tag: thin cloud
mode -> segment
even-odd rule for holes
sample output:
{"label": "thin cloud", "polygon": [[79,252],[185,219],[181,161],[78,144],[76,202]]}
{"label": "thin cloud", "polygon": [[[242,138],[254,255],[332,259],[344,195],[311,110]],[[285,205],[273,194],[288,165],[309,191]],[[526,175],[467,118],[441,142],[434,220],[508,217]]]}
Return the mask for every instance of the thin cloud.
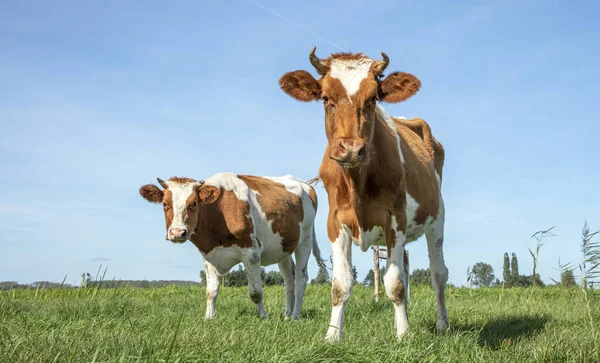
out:
{"label": "thin cloud", "polygon": [[107,262],[111,260],[110,258],[104,257],[97,257],[92,259],[91,258],[90,262]]}
{"label": "thin cloud", "polygon": [[287,22],[291,24],[301,30],[312,35],[322,41],[327,43],[332,46],[340,50],[344,51],[345,49],[338,45],[326,39],[320,35],[314,32],[295,22],[289,18],[270,8],[254,0],[246,0],[249,2],[265,10]]}

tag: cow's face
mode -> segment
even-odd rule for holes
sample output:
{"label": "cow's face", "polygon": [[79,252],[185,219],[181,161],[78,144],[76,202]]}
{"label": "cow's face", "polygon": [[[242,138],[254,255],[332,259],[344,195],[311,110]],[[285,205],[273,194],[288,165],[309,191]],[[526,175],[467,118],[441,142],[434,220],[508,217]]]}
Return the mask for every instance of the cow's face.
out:
{"label": "cow's face", "polygon": [[389,63],[388,57],[382,52],[383,60],[375,61],[360,54],[350,54],[346,53],[334,54],[323,61],[314,55],[315,47],[310,54],[310,61],[322,77],[317,82],[308,71],[300,70],[287,73],[280,78],[280,86],[284,92],[300,101],[322,100],[325,111],[325,123],[328,142],[329,157],[345,168],[354,168],[362,166],[368,159],[370,145],[374,128],[376,104],[378,100],[393,103],[403,101],[415,94],[420,86],[420,81],[411,74],[400,72],[392,73],[384,79],[382,73]]}
{"label": "cow's face", "polygon": [[165,182],[158,177],[158,182],[165,190],[161,190],[157,185],[150,184],[142,186],[139,191],[143,198],[150,202],[157,203],[162,203],[165,216],[167,233],[166,239],[176,243],[182,243],[188,240],[198,224],[199,211],[203,203],[208,204],[214,202],[218,194],[215,187],[211,186],[203,186],[203,182],[187,178],[180,178],[174,177]]}

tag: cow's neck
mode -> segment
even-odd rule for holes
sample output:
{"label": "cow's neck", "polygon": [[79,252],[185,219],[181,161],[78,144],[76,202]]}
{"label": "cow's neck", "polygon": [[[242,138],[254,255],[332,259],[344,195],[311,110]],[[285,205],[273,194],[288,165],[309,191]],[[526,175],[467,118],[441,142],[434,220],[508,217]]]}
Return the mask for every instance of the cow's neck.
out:
{"label": "cow's neck", "polygon": [[[333,169],[330,177],[333,176],[330,182],[325,185],[331,200],[335,200],[336,206],[337,220],[342,224],[349,228],[354,238],[358,238],[360,231],[362,211],[360,207],[364,198],[364,187],[366,179],[365,171],[344,169],[335,162],[331,161],[330,167]],[[334,229],[338,230],[339,226]]]}
{"label": "cow's neck", "polygon": [[386,123],[378,114],[374,113],[374,127],[372,140],[367,147],[369,162],[361,168],[351,169],[345,169],[328,157],[330,149],[326,149],[321,170],[321,175],[328,193],[332,195],[338,210],[338,220],[350,228],[355,238],[359,237],[359,227],[363,227],[363,206],[371,200],[378,200],[389,204],[391,210],[394,199],[382,201],[381,195],[396,195],[402,184],[402,177],[403,171],[397,150],[397,139]]}
{"label": "cow's neck", "polygon": [[222,214],[217,209],[216,203],[211,204],[201,204],[199,212],[198,221],[191,238],[192,243],[203,253],[207,253],[220,244],[220,241],[225,237],[218,228],[221,224]]}

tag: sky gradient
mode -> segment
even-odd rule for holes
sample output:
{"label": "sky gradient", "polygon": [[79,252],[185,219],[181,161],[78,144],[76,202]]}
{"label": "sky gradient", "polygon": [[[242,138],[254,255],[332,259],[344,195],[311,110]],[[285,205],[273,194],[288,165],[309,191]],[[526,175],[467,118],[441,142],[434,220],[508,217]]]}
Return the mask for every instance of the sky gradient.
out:
{"label": "sky gradient", "polygon": [[[521,273],[531,274],[532,262],[527,249],[534,246],[533,232],[556,225],[556,234],[541,250],[539,271],[545,283],[558,278],[557,261],[579,261],[579,233],[586,217],[594,230],[600,228],[598,148],[599,122],[595,106],[600,91],[599,2],[530,1],[448,2],[341,1],[284,3],[272,0],[156,2],[152,1],[60,2],[1,2],[0,11],[0,184],[0,279],[28,283],[39,280],[78,282],[80,272],[95,273],[100,264],[108,267],[106,278],[198,280],[203,261],[193,244],[174,245],[164,239],[164,219],[162,209],[138,196],[139,186],[175,175],[201,179],[222,171],[259,175],[293,175],[306,180],[316,176],[326,144],[322,104],[297,102],[279,90],[278,79],[286,72],[302,68],[315,74],[307,58],[314,45],[320,58],[341,50],[364,53],[378,60],[382,50],[391,58],[388,71],[409,71],[422,81],[422,90],[406,102],[384,106],[390,115],[424,118],[446,150],[443,189],[446,211],[445,257],[451,283],[465,285],[467,268],[480,261],[490,263],[501,279],[504,252],[517,253]],[[317,188],[320,205],[316,225],[321,251],[328,257],[331,251],[325,230],[328,206],[322,183]],[[410,244],[411,269],[428,267],[425,238]],[[353,247],[353,258],[361,281],[372,266],[372,255]],[[311,257],[308,275],[316,276],[316,263]]]}

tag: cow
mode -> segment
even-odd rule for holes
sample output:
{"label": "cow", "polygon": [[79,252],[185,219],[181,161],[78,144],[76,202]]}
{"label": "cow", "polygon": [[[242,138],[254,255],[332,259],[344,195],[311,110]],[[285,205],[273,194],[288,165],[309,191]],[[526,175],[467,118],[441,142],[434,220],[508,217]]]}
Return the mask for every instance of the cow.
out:
{"label": "cow", "polygon": [[[261,318],[267,317],[263,302],[263,293],[261,279],[261,266],[277,264],[284,280],[286,299],[285,318],[299,319],[308,278],[307,263],[312,250],[319,266],[324,266],[316,239],[314,225],[318,202],[315,191],[312,186],[290,175],[278,177],[262,177],[229,173],[218,173],[202,181],[184,177],[172,177],[166,181],[156,178],[162,189],[152,184],[142,186],[139,191],[142,197],[151,203],[162,203],[166,221],[166,239],[174,243],[183,243],[189,240],[198,248],[205,262],[207,305],[205,319],[214,319],[216,303],[220,288],[220,277],[240,262],[245,266],[248,282],[248,295],[255,304]],[[295,254],[295,264],[292,258]]]}
{"label": "cow", "polygon": [[410,73],[394,72],[384,78],[383,72],[389,64],[389,57],[382,52],[382,60],[374,60],[360,53],[336,53],[323,60],[315,55],[316,46],[310,53],[309,60],[320,76],[318,81],[306,70],[298,70],[286,73],[279,80],[280,88],[291,97],[305,102],[322,100],[324,108],[327,144],[318,173],[328,194],[329,208],[327,232],[331,244],[333,260],[332,295],[332,314],[325,340],[336,341],[341,340],[345,308],[352,291],[352,273],[351,250],[353,241],[364,252],[372,245],[387,246],[388,251],[386,272],[384,278],[386,294],[394,305],[396,338],[401,339],[409,329],[406,300],[408,273],[404,267],[405,245],[426,234],[433,288],[437,304],[437,330],[441,332],[449,328],[444,295],[448,273],[443,256],[444,224],[445,213],[441,190],[444,148],[433,136],[429,125],[422,119],[408,119],[389,116],[380,102],[396,103],[407,99],[415,94],[421,86],[420,80]]}

